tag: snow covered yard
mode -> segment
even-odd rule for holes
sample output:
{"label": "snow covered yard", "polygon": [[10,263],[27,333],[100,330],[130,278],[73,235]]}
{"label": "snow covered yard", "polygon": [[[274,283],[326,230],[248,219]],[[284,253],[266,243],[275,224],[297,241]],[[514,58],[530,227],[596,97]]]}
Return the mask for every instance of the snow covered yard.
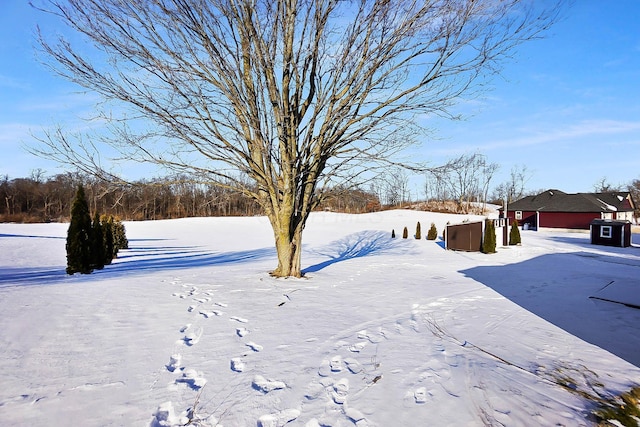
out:
{"label": "snow covered yard", "polygon": [[523,231],[521,247],[499,248],[495,254],[446,252],[438,241],[390,239],[391,229],[399,236],[406,225],[412,235],[419,220],[424,233],[434,221],[440,234],[446,222],[456,223],[470,217],[407,211],[392,211],[365,215],[313,214],[305,232],[303,263],[307,279],[273,279],[265,272],[276,266],[271,230],[265,218],[199,218],[126,224],[130,247],[110,266],[89,276],[64,274],[66,224],[0,224],[0,340],[3,374],[0,380],[0,424],[16,426],[120,426],[177,425],[187,422],[185,411],[196,403],[195,418],[206,418],[203,425],[246,426],[362,426],[593,425],[588,415],[595,405],[585,395],[611,396],[640,383],[640,310],[590,296],[638,305],[640,281],[640,247],[616,248],[589,245],[589,234]]}

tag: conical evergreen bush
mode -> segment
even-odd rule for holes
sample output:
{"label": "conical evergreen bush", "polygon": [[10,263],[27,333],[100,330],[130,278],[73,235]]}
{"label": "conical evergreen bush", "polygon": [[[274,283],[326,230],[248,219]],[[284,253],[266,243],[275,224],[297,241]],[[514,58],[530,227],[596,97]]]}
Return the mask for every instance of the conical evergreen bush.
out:
{"label": "conical evergreen bush", "polygon": [[483,239],[482,252],[488,254],[496,252],[496,237],[495,228],[493,220],[487,219],[485,221],[485,226]]}
{"label": "conical evergreen bush", "polygon": [[437,229],[435,225],[435,223],[431,223],[430,229],[428,230],[427,237],[428,240],[436,240],[437,236]]}
{"label": "conical evergreen bush", "polygon": [[511,227],[509,241],[509,245],[516,245],[521,244],[521,238],[518,226],[519,225],[517,220],[514,220]]}
{"label": "conical evergreen bush", "polygon": [[68,229],[66,243],[67,263],[66,272],[71,275],[75,273],[88,274],[92,272],[92,257],[91,253],[92,239],[92,224],[88,206],[83,186],[79,185],[74,199],[72,204],[70,224]]}
{"label": "conical evergreen bush", "polygon": [[127,240],[125,226],[119,218],[113,218],[113,224],[114,246],[117,248],[116,253],[117,256],[117,250],[124,249],[128,249],[129,245]]}
{"label": "conical evergreen bush", "polygon": [[403,239],[407,239],[408,237],[408,231],[407,227],[404,227],[403,234]]}
{"label": "conical evergreen bush", "polygon": [[421,238],[421,226],[420,222],[417,222],[416,228],[415,239],[420,240]]}
{"label": "conical evergreen bush", "polygon": [[101,217],[104,235],[104,253],[105,265],[110,265],[117,251],[114,245],[114,225],[113,216],[104,215]]}
{"label": "conical evergreen bush", "polygon": [[105,265],[105,255],[104,232],[100,219],[100,215],[96,212],[94,215],[92,226],[91,241],[91,258],[92,260],[91,265],[92,269],[103,269]]}
{"label": "conical evergreen bush", "polygon": [[391,237],[394,238],[396,238],[395,231],[395,229],[392,229]]}

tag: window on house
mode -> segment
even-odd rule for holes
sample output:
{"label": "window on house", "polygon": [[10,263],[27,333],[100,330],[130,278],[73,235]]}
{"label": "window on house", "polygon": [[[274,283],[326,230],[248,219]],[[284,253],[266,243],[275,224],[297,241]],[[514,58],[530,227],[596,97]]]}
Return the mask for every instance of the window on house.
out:
{"label": "window on house", "polygon": [[515,214],[515,219],[517,220],[521,220],[522,218],[522,211],[516,211]]}
{"label": "window on house", "polygon": [[612,226],[601,226],[600,231],[600,237],[605,238],[611,238],[612,236]]}

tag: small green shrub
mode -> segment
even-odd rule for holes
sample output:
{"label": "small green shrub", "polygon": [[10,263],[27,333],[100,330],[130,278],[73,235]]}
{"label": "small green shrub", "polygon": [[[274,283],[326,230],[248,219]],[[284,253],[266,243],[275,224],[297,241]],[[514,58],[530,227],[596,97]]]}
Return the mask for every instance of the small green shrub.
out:
{"label": "small green shrub", "polygon": [[428,240],[436,240],[438,234],[437,229],[434,223],[431,223],[430,229],[428,230],[427,237]]}
{"label": "small green shrub", "polygon": [[407,239],[408,237],[408,231],[407,227],[404,227],[403,234],[403,239]]}
{"label": "small green shrub", "polygon": [[509,241],[509,245],[516,245],[521,244],[521,238],[518,226],[518,221],[514,220],[511,227]]}
{"label": "small green shrub", "polygon": [[391,238],[396,238],[395,231],[395,229],[392,229]]}
{"label": "small green shrub", "polygon": [[496,253],[496,236],[494,224],[493,220],[489,219],[485,219],[485,224],[483,240],[482,245],[482,252],[487,254]]}
{"label": "small green shrub", "polygon": [[421,226],[420,222],[417,222],[415,237],[415,239],[420,240],[421,238]]}

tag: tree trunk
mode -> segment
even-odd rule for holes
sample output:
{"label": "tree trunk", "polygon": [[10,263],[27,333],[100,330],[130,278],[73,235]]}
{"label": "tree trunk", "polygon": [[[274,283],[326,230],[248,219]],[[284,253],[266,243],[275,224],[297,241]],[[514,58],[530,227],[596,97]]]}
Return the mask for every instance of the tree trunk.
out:
{"label": "tree trunk", "polygon": [[270,275],[277,277],[302,277],[301,262],[302,243],[301,245],[302,231],[298,228],[291,233],[287,230],[282,230],[278,232],[274,230],[276,237],[276,248],[278,260],[278,266]]}
{"label": "tree trunk", "polygon": [[278,262],[277,268],[270,273],[273,277],[302,277],[301,261],[302,245],[302,232],[304,228],[304,222],[301,216],[284,212],[268,215],[273,228]]}

